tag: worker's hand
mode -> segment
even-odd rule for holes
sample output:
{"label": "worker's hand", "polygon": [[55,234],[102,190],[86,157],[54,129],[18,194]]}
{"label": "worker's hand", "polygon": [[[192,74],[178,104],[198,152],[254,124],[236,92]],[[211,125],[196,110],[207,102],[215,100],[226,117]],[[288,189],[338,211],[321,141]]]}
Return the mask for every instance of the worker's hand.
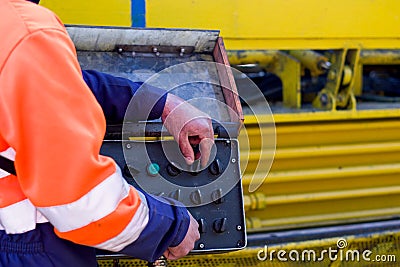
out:
{"label": "worker's hand", "polygon": [[[194,160],[200,158],[201,166],[206,167],[208,161],[211,153],[211,150],[214,144],[214,136],[212,124],[210,117],[206,114],[180,98],[172,94],[168,94],[162,116],[163,122],[169,133],[173,135],[178,144],[187,164],[189,165],[193,164]],[[197,145],[199,145],[200,154],[195,156],[193,146]]]}
{"label": "worker's hand", "polygon": [[194,247],[195,242],[200,238],[200,235],[198,229],[199,226],[196,220],[189,214],[190,218],[190,222],[188,230],[185,237],[179,245],[175,247],[169,247],[164,253],[164,255],[167,259],[174,260],[178,259],[188,254]]}

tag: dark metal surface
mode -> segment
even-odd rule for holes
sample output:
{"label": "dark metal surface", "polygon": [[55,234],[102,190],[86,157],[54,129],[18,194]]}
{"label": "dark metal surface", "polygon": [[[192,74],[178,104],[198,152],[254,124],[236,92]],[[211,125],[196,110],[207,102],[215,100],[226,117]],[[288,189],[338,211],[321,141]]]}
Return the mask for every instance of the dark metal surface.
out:
{"label": "dark metal surface", "polygon": [[[152,137],[171,136],[166,129],[165,129],[160,121],[156,121],[152,122],[144,122],[132,123],[128,122],[123,125],[107,125],[107,129],[105,139],[108,140],[121,140],[127,137]],[[227,122],[220,122],[214,121],[212,122],[214,133],[218,138],[237,138],[241,126],[239,123]]]}
{"label": "dark metal surface", "polygon": [[[194,218],[198,220],[200,226],[201,238],[196,243],[192,253],[215,252],[230,251],[244,248],[246,244],[246,237],[241,183],[239,166],[236,160],[238,156],[238,143],[233,140],[216,140],[217,153],[215,159],[203,170],[194,169],[190,171],[180,168],[184,161],[179,162],[178,158],[169,159],[165,152],[175,149],[175,141],[157,141],[151,142],[129,141],[105,141],[101,149],[101,154],[113,157],[120,167],[125,178],[132,185],[155,195],[176,199],[186,205]],[[129,147],[130,152],[124,154],[123,147]],[[147,155],[141,152],[145,145]],[[150,168],[150,164],[155,164],[156,168]]]}

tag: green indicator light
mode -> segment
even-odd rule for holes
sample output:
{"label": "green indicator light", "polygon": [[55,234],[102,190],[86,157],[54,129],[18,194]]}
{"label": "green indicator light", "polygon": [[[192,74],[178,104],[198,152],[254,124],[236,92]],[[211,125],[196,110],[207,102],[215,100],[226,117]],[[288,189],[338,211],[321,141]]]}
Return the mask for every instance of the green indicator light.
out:
{"label": "green indicator light", "polygon": [[155,176],[159,173],[160,169],[160,166],[156,163],[152,163],[147,166],[147,173],[151,176]]}

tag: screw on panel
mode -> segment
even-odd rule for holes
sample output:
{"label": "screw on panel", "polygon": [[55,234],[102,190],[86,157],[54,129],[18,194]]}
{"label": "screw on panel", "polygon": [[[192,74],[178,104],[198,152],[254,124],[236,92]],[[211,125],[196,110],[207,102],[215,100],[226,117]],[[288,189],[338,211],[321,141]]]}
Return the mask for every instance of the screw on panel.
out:
{"label": "screw on panel", "polygon": [[126,144],[126,148],[129,149],[131,149],[132,145],[131,147],[131,144],[127,143],[129,144]]}
{"label": "screw on panel", "polygon": [[123,49],[122,48],[118,48],[118,53],[122,53],[123,51]]}
{"label": "screw on panel", "polygon": [[241,231],[242,230],[242,226],[241,225],[237,225],[236,229],[239,231]]}
{"label": "screw on panel", "polygon": [[156,47],[153,47],[152,51],[154,52],[157,57],[158,55],[159,57],[160,53]]}
{"label": "screw on panel", "polygon": [[236,163],[236,159],[234,158],[232,158],[231,161],[232,163]]}
{"label": "screw on panel", "polygon": [[204,249],[205,247],[206,246],[202,243],[200,243],[199,246],[200,249]]}

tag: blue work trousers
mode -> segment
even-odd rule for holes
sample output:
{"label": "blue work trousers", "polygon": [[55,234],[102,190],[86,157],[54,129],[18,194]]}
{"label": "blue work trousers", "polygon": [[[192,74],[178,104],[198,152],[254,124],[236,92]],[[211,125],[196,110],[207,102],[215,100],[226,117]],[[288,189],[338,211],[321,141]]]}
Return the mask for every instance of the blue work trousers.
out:
{"label": "blue work trousers", "polygon": [[36,224],[36,229],[30,231],[22,234],[7,234],[3,231],[0,231],[0,267],[97,267],[95,248],[79,245],[59,238],[55,235],[52,224],[46,223]]}

